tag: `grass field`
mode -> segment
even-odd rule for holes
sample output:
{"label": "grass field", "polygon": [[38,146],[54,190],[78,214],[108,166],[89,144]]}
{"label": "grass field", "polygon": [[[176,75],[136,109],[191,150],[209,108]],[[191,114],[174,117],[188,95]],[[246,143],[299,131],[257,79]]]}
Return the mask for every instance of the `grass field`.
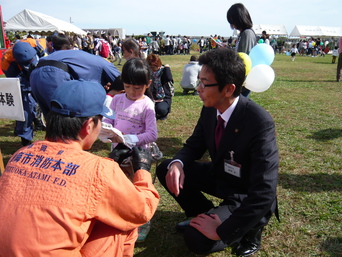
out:
{"label": "grass field", "polygon": [[[336,64],[331,64],[331,56],[313,58],[298,56],[293,63],[289,56],[277,55],[272,65],[276,75],[273,85],[265,92],[251,94],[251,98],[270,112],[276,122],[277,138],[280,155],[280,162],[278,196],[281,221],[280,223],[273,217],[263,233],[263,241],[261,250],[253,256],[342,256],[342,109],[342,83],[336,83]],[[180,83],[183,66],[189,61],[190,55],[161,56],[163,64],[169,63],[175,80],[176,92],[173,100],[172,111],[167,120],[158,121],[159,138],[157,142],[165,158],[170,158],[181,148],[183,143],[192,132],[198,118],[202,103],[198,96],[189,95],[183,96]],[[160,257],[197,256],[188,251],[182,239],[182,234],[175,231],[174,225],[185,218],[183,211],[156,180],[155,185],[161,196],[160,204],[152,221],[152,228],[145,242],[136,245],[135,256]],[[0,146],[6,163],[10,157],[20,146],[20,138],[13,136],[14,121],[0,120]],[[106,156],[109,151],[108,146],[97,140],[92,150],[95,154]],[[232,256],[228,247],[225,251],[208,255],[211,256]],[[43,139],[45,133],[37,132],[34,140]]]}

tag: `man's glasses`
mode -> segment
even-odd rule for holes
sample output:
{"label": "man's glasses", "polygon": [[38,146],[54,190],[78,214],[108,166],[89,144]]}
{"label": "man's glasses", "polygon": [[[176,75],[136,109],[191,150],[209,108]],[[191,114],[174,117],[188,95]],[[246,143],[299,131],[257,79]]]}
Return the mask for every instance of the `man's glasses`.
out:
{"label": "man's glasses", "polygon": [[201,81],[200,80],[198,85],[204,87],[202,88],[209,87],[218,86],[219,84],[218,83],[214,84],[205,84]]}

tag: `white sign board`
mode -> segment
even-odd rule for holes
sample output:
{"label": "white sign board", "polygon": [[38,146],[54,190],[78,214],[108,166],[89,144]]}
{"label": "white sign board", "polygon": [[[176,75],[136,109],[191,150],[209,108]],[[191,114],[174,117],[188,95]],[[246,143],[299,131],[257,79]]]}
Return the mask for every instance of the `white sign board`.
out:
{"label": "white sign board", "polygon": [[19,78],[0,78],[0,118],[15,120],[20,121],[25,121],[24,111],[23,108],[21,92],[20,87],[20,82]]}

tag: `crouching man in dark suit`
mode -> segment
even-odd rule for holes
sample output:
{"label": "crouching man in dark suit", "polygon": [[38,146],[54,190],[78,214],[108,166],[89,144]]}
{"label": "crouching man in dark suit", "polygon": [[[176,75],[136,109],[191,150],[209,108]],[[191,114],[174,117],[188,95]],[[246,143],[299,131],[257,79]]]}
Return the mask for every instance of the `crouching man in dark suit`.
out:
{"label": "crouching man in dark suit", "polygon": [[[240,91],[245,78],[245,67],[243,62],[233,50],[226,48],[220,48],[203,53],[199,59],[199,64],[203,65],[199,76],[200,82],[198,89],[199,95],[204,105],[200,117],[192,135],[188,138],[184,146],[172,160],[166,160],[158,166],[157,173],[159,180],[180,205],[188,217],[195,217],[177,225],[177,229],[184,229],[184,236],[186,244],[190,250],[198,254],[206,254],[222,250],[228,246],[232,246],[234,254],[241,256],[248,256],[259,250],[261,242],[261,232],[277,208],[276,191],[278,175],[278,152],[275,135],[275,124],[269,113],[251,100],[240,95]],[[222,199],[221,205],[215,207],[202,193],[204,192]],[[211,162],[197,162],[208,149]]]}

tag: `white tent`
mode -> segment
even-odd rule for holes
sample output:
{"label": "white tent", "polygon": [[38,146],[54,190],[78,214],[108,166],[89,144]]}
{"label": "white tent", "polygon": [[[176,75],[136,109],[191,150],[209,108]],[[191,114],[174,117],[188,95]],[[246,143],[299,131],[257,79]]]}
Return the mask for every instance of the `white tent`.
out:
{"label": "white tent", "polygon": [[5,29],[8,31],[22,31],[34,34],[45,34],[49,32],[60,31],[67,33],[70,33],[84,35],[87,33],[85,31],[70,23],[52,17],[41,13],[26,9],[24,10],[8,20],[5,25]]}
{"label": "white tent", "polygon": [[333,37],[338,37],[342,36],[342,27],[335,27],[315,26],[305,26],[297,25],[292,31],[290,35],[291,37],[310,36],[318,36],[322,37],[326,36]]}
{"label": "white tent", "polygon": [[[257,25],[253,25],[253,27],[252,29],[254,30],[255,34],[260,35],[262,34],[262,31],[266,31],[267,34],[272,35],[286,36],[288,35],[285,25],[277,25],[263,24],[259,24]],[[239,31],[235,29],[234,28],[233,35],[238,35],[239,33]]]}
{"label": "white tent", "polygon": [[257,25],[253,25],[253,29],[254,31],[257,35],[261,35],[262,33],[262,31],[266,31],[267,34],[272,35],[282,35],[287,36],[288,34],[287,30],[286,29],[285,25],[277,25],[263,24],[259,24]]}

